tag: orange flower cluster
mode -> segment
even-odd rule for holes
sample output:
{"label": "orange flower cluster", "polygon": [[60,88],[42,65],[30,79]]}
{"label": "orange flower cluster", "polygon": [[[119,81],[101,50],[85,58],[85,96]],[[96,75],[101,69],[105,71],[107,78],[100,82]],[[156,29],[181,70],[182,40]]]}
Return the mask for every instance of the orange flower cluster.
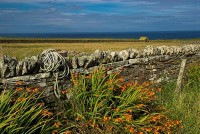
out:
{"label": "orange flower cluster", "polygon": [[112,131],[114,127],[112,126],[108,126],[108,131]]}
{"label": "orange flower cluster", "polygon": [[16,101],[18,102],[26,100],[26,98],[18,98]]}
{"label": "orange flower cluster", "polygon": [[140,109],[142,109],[140,108],[147,106],[144,104],[139,104],[135,106],[135,108]]}
{"label": "orange flower cluster", "polygon": [[150,84],[146,82],[145,81],[142,85],[144,86],[140,88],[142,89],[139,89],[140,92],[144,94],[143,95],[139,97],[139,101],[140,100],[147,102],[150,102],[156,99],[156,93],[161,91],[161,88],[157,88],[149,87],[151,83]]}
{"label": "orange flower cluster", "polygon": [[84,77],[87,79],[91,79],[92,77],[92,75],[90,74]]}
{"label": "orange flower cluster", "polygon": [[150,127],[142,128],[141,130],[145,132],[151,132],[155,134],[158,134],[163,132],[165,133],[167,132],[169,134],[171,133],[171,130],[179,125],[180,125],[181,121],[176,120],[174,121],[173,121],[169,119],[165,116],[161,114],[159,114],[151,118],[151,122],[152,126],[150,129]]}
{"label": "orange flower cluster", "polygon": [[160,120],[163,115],[159,114],[157,116],[153,117],[152,117],[151,121],[155,122],[159,120]]}
{"label": "orange flower cluster", "polygon": [[124,82],[124,76],[120,76],[118,79],[119,82]]}
{"label": "orange flower cluster", "polygon": [[147,132],[152,132],[153,128],[147,127],[140,129]]}
{"label": "orange flower cluster", "polygon": [[16,90],[19,91],[20,91],[24,89],[21,87],[17,87]]}
{"label": "orange flower cluster", "polygon": [[18,81],[17,83],[16,81],[16,86],[22,85],[23,83],[23,81]]}
{"label": "orange flower cluster", "polygon": [[85,117],[81,115],[78,115],[75,119],[75,121],[83,120]]}
{"label": "orange flower cluster", "polygon": [[52,134],[57,134],[58,132],[58,130],[54,130],[53,129]]}
{"label": "orange flower cluster", "polygon": [[103,118],[103,124],[106,124],[111,118],[112,117],[108,117],[106,116],[104,117]]}
{"label": "orange flower cluster", "polygon": [[40,90],[37,88],[26,88],[26,92],[31,93],[29,92],[36,93]]}
{"label": "orange flower cluster", "polygon": [[61,124],[60,122],[54,122],[54,126],[53,124],[54,127],[59,128]]}
{"label": "orange flower cluster", "polygon": [[45,117],[52,117],[53,115],[53,113],[45,109],[45,110],[42,111],[42,116]]}
{"label": "orange flower cluster", "polygon": [[123,122],[123,120],[120,116],[119,118],[114,119],[114,122],[121,123],[119,122]]}
{"label": "orange flower cluster", "polygon": [[130,133],[136,133],[137,131],[131,126],[125,126],[124,128],[128,130],[129,130]]}
{"label": "orange flower cluster", "polygon": [[66,131],[61,134],[71,134],[71,131]]}
{"label": "orange flower cluster", "polygon": [[124,115],[127,122],[130,122],[132,119],[132,115],[130,114],[126,114]]}
{"label": "orange flower cluster", "polygon": [[134,84],[130,82],[129,82],[127,83],[126,83],[121,86],[120,85],[121,92],[124,92],[127,88],[132,86]]}

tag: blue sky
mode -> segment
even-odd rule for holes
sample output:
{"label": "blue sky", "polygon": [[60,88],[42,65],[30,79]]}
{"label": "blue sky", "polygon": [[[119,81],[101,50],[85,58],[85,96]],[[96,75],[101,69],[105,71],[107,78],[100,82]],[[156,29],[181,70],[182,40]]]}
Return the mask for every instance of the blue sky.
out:
{"label": "blue sky", "polygon": [[33,33],[64,32],[116,32],[139,31],[169,31],[196,30],[200,30],[200,0],[0,0],[0,33]]}

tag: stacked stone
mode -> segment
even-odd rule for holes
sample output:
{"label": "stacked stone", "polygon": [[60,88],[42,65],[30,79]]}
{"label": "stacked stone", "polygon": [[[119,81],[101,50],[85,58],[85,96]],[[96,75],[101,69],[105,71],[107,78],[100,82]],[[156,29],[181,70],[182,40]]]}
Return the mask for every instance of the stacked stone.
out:
{"label": "stacked stone", "polygon": [[[200,55],[200,45],[196,45],[190,44],[192,45],[180,46],[182,47],[174,46],[160,46],[156,47],[148,46],[144,49],[142,50],[130,49],[119,51],[104,51],[96,50],[93,54],[89,55],[83,53],[79,56],[67,57],[65,57],[67,62],[65,63],[71,68],[69,69],[78,70],[82,70],[81,73],[84,70],[92,70],[88,68],[90,68],[98,66],[102,64],[106,65],[105,66],[114,68],[119,66],[123,66],[129,64],[133,64],[141,62],[148,62],[156,58],[160,60],[164,60],[169,59],[170,56],[180,57],[183,56],[196,55]],[[39,56],[33,56],[29,58],[26,58],[21,61],[19,61],[15,58],[14,58],[4,55],[3,60],[3,65],[1,69],[1,77],[4,78],[34,74],[41,73],[40,67],[42,64],[39,59]],[[63,56],[65,56],[69,55],[64,53],[65,55]]]}
{"label": "stacked stone", "polygon": [[80,57],[74,57],[70,59],[68,57],[69,62],[71,65],[72,69],[83,68],[88,68],[102,64],[106,64],[115,62],[124,61],[131,59],[133,59],[137,60],[137,58],[152,58],[150,57],[155,56],[170,55],[168,56],[177,55],[177,56],[184,55],[196,54],[200,53],[200,45],[188,45],[186,46],[179,47],[177,46],[160,46],[156,47],[148,46],[144,49],[142,50],[131,49],[123,50],[119,52],[115,51],[103,51],[97,50],[92,54],[88,56],[85,55]]}

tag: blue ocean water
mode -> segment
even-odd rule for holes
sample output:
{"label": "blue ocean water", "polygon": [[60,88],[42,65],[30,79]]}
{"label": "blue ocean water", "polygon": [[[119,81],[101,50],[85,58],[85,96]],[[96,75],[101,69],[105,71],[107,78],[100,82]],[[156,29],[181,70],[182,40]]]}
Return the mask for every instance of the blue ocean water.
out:
{"label": "blue ocean water", "polygon": [[4,37],[23,38],[138,38],[142,36],[146,36],[150,39],[152,40],[159,39],[189,39],[200,38],[200,31],[157,31],[151,32],[147,31],[149,32],[107,32],[89,33],[0,33],[0,37]]}

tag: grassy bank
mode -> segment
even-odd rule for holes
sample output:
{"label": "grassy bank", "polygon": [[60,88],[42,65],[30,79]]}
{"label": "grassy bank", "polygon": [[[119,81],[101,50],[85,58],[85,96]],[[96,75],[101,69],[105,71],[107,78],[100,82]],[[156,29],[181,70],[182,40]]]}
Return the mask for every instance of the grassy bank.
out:
{"label": "grassy bank", "polygon": [[[147,42],[142,42],[134,41],[134,39],[118,39],[120,40],[114,39],[97,39],[99,40],[93,39],[66,39],[68,42],[62,43],[63,42],[59,43],[58,42],[54,43],[29,43],[4,43],[0,43],[3,47],[4,53],[8,55],[16,57],[20,59],[34,55],[40,54],[43,50],[50,48],[65,50],[69,51],[86,52],[90,53],[95,51],[96,49],[103,50],[108,50],[119,51],[121,50],[130,48],[141,49],[145,48],[147,45],[158,46],[164,45],[169,46],[178,46],[190,44],[195,44],[200,42],[200,39],[190,40],[154,40]],[[75,42],[69,42],[70,40],[77,41]],[[59,41],[61,41],[58,39],[53,39]],[[88,43],[88,40],[92,41]]]}
{"label": "grassy bank", "polygon": [[181,92],[177,93],[175,91],[175,82],[172,81],[166,84],[163,84],[163,89],[159,97],[159,102],[163,105],[168,109],[168,115],[173,119],[177,119],[182,121],[183,128],[181,132],[177,132],[183,134],[199,134],[200,132],[200,118],[199,114],[200,110],[200,65],[194,65],[196,66],[192,67],[187,75],[187,81],[184,86]]}

